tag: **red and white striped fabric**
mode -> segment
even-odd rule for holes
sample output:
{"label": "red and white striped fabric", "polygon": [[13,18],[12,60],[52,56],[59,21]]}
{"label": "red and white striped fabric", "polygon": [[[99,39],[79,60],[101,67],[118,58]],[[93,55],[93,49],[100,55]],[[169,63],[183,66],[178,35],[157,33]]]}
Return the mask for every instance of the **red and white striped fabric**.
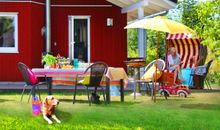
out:
{"label": "red and white striped fabric", "polygon": [[192,64],[190,64],[190,59],[194,56],[196,56],[198,62],[199,58],[200,52],[200,40],[197,38],[192,37],[192,35],[190,34],[167,34],[166,40],[167,40],[168,47],[175,47],[177,51],[181,58],[181,62],[182,61],[184,62],[181,67],[184,68],[188,67],[192,67]]}

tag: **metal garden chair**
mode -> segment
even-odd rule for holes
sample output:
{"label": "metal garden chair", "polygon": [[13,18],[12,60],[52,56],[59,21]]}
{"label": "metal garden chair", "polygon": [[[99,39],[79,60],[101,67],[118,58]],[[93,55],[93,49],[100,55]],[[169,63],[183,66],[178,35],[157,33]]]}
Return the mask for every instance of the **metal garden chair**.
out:
{"label": "metal garden chair", "polygon": [[209,69],[213,61],[214,60],[210,60],[207,64],[206,66],[207,66],[206,70],[207,70],[204,76],[204,80],[208,89],[212,89],[212,88],[208,79],[207,80],[207,75],[209,71]]}
{"label": "metal garden chair", "polygon": [[[74,96],[73,97],[73,103],[75,103],[76,95],[76,93],[78,85],[82,85],[86,87],[86,91],[87,91],[89,105],[91,105],[91,101],[89,95],[90,97],[89,88],[95,88],[94,91],[95,95],[98,87],[102,89],[103,97],[105,102],[105,95],[103,87],[100,85],[103,77],[106,73],[108,68],[107,64],[103,62],[97,62],[91,65],[85,70],[83,74],[76,75]],[[85,78],[83,79],[85,80],[78,81],[80,80],[78,80],[80,76]]]}
{"label": "metal garden chair", "polygon": [[[137,74],[136,72],[134,78],[135,83],[134,92],[134,99],[136,99],[136,85],[139,84],[144,84],[142,85],[146,87],[146,93],[149,93],[150,89],[151,91],[151,97],[153,94],[154,80],[153,76],[154,78],[154,74],[152,75],[152,79],[151,81],[141,80],[136,80]],[[157,69],[160,71],[163,71],[165,68],[165,64],[164,60],[160,59],[158,59]],[[153,61],[146,66],[144,70],[144,73],[148,71],[151,66],[155,65],[156,67],[156,60]],[[149,85],[152,84],[151,86]]]}
{"label": "metal garden chair", "polygon": [[[24,63],[20,62],[18,63],[18,67],[22,75],[25,82],[25,84],[22,91],[20,102],[22,102],[23,98],[23,93],[24,95],[25,89],[29,86],[31,86],[31,89],[29,93],[28,102],[29,103],[31,93],[34,98],[35,96],[35,89],[36,87],[39,91],[39,87],[38,86],[46,83],[44,82],[39,82],[37,78],[34,74]],[[37,94],[39,94],[39,98],[41,101],[40,93]]]}
{"label": "metal garden chair", "polygon": [[202,74],[196,73],[194,71],[193,76],[197,76],[199,80],[198,82],[198,86],[203,86],[204,84],[203,85],[204,81],[208,89],[212,89],[209,81],[207,78],[207,75],[209,71],[209,69],[213,61],[214,60],[210,60],[205,66],[206,70],[205,73],[200,73]]}

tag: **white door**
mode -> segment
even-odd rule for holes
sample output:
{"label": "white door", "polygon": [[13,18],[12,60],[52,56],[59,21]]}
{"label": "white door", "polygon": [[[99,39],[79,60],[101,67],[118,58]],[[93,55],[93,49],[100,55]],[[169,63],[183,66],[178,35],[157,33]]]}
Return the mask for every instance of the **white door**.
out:
{"label": "white door", "polygon": [[72,59],[77,58],[79,61],[89,63],[90,61],[90,17],[88,16],[69,16],[69,55],[70,59]]}

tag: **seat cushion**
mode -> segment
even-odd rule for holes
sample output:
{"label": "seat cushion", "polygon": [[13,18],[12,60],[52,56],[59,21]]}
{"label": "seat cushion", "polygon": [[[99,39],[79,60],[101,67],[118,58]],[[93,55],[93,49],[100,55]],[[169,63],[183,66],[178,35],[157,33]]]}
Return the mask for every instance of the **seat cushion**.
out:
{"label": "seat cushion", "polygon": [[[152,81],[153,77],[153,75],[156,71],[156,66],[154,65],[152,65],[144,74],[141,78],[141,80],[150,81]],[[156,80],[160,78],[162,74],[162,72],[161,71],[157,69],[157,72],[154,78],[154,80]]]}
{"label": "seat cushion", "polygon": [[34,73],[29,69],[27,69],[28,74],[30,78],[31,84],[33,85],[38,84],[38,80]]}
{"label": "seat cushion", "polygon": [[90,83],[90,76],[88,75],[86,75],[82,81],[81,79],[78,83],[80,84],[87,85]]}
{"label": "seat cushion", "polygon": [[181,69],[181,72],[183,79],[186,81],[181,83],[184,85],[189,86],[193,86],[193,76],[191,75],[193,70],[191,69],[193,68],[188,68],[190,67]]}

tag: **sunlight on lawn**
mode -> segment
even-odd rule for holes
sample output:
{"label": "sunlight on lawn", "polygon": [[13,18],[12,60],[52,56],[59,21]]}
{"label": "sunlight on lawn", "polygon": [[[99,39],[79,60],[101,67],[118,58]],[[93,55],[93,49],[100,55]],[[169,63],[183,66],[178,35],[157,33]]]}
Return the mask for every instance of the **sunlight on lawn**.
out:
{"label": "sunlight on lawn", "polygon": [[[138,97],[135,101],[132,96],[125,96],[125,102],[120,102],[120,97],[111,97],[111,104],[104,104],[106,103],[88,105],[87,96],[77,95],[77,102],[72,105],[72,95],[68,93],[55,93],[54,95],[60,100],[60,104],[57,109],[57,115],[62,122],[61,124],[55,123],[49,126],[47,123],[42,117],[42,115],[38,116],[32,116],[31,111],[31,104],[26,104],[27,96],[26,94],[22,104],[19,103],[20,95],[16,94],[4,95],[0,95],[0,129],[30,129],[34,130],[45,129],[53,130],[58,129],[73,129],[112,130],[126,130],[130,129],[139,130],[155,130],[178,129],[182,130],[199,129],[220,129],[219,123],[220,119],[220,93],[214,92],[210,93],[194,93],[187,98],[182,98],[175,96],[170,97],[166,100],[162,97],[157,97],[157,101],[155,104],[151,99],[151,97],[147,96]],[[42,97],[46,97],[45,93]]]}

